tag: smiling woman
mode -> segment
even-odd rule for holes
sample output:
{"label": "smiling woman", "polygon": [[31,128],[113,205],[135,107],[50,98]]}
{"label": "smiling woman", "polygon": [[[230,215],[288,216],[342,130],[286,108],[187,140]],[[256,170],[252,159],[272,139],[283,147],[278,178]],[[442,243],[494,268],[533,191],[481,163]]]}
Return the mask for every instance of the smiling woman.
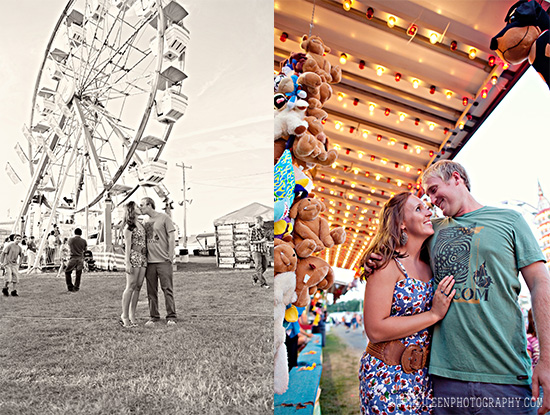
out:
{"label": "smiling woman", "polygon": [[[453,277],[447,277],[442,280],[435,291],[430,266],[422,260],[420,254],[425,240],[434,233],[430,220],[432,213],[419,198],[407,192],[402,192],[393,197],[383,206],[380,217],[380,229],[369,246],[363,260],[365,269],[372,254],[379,254],[382,258],[373,274],[364,274],[364,279],[368,281],[365,288],[364,303],[364,320],[365,332],[370,341],[361,360],[360,377],[361,413],[370,413],[374,408],[391,410],[397,408],[403,413],[431,413],[433,397],[426,366],[431,336],[427,329],[444,317],[455,293]],[[394,379],[389,384],[383,379]],[[414,363],[409,363],[412,354]]]}

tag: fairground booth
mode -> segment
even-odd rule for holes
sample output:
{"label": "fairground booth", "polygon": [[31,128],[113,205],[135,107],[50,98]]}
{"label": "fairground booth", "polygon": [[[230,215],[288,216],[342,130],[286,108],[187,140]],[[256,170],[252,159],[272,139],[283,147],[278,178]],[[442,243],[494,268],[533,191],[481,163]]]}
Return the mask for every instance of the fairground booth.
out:
{"label": "fairground booth", "polygon": [[273,259],[273,239],[273,208],[257,203],[253,203],[238,210],[229,213],[215,220],[214,222],[216,242],[216,254],[218,267],[223,268],[241,268],[246,269],[254,267],[250,246],[250,240],[251,228],[255,223],[257,216],[261,216],[264,222],[264,231],[268,240],[269,256],[269,262],[271,263]]}
{"label": "fairground booth", "polygon": [[[519,63],[506,61],[491,48],[491,39],[503,29],[505,16],[516,0],[462,2],[441,0],[413,1],[319,0],[276,1],[274,5],[275,208],[275,414],[319,413],[319,382],[322,371],[322,348],[313,345],[298,357],[298,366],[288,372],[284,333],[296,322],[298,313],[288,310],[319,307],[319,303],[343,294],[349,284],[335,283],[334,269],[352,270],[358,278],[361,257],[376,231],[380,209],[393,194],[408,190],[422,196],[420,178],[423,171],[437,160],[453,159],[531,65],[525,59]],[[278,260],[289,247],[284,241],[291,238],[299,258],[294,270]],[[299,243],[313,234],[319,240],[312,253]]]}

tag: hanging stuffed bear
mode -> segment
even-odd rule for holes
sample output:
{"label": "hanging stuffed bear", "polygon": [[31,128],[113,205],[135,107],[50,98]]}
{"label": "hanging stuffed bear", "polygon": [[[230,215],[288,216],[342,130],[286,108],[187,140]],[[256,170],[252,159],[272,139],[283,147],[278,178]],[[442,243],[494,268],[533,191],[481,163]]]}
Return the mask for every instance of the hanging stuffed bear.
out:
{"label": "hanging stuffed bear", "polygon": [[534,0],[520,0],[509,9],[505,19],[506,27],[491,40],[490,50],[495,50],[499,57],[510,64],[518,64],[527,59],[533,67],[542,77],[550,88],[550,18],[549,14],[550,10],[544,11],[543,7]]}

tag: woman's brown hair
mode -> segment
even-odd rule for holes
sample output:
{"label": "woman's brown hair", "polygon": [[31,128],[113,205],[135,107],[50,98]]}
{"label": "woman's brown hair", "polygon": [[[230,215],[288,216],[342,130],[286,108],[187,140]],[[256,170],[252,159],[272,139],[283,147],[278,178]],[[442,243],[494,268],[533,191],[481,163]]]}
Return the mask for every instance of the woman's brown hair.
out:
{"label": "woman's brown hair", "polygon": [[137,216],[136,211],[136,203],[132,201],[129,201],[125,206],[125,211],[123,224],[127,226],[130,231],[133,231],[136,227]]}
{"label": "woman's brown hair", "polygon": [[[407,257],[397,250],[401,245],[400,240],[402,231],[400,227],[404,219],[404,206],[411,194],[410,192],[402,192],[397,194],[387,201],[380,212],[380,220],[378,232],[374,237],[368,247],[361,261],[363,268],[370,254],[374,253],[382,256],[382,259],[376,269],[382,269],[386,267],[391,259]],[[361,278],[366,281],[368,275],[362,271]]]}

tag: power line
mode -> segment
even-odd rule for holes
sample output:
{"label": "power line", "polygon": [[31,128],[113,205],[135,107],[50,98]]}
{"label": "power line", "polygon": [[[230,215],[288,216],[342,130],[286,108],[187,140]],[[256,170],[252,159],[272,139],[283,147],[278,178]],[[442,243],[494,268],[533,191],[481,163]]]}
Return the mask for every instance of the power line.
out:
{"label": "power line", "polygon": [[[206,179],[207,180],[221,180],[237,178],[246,177],[256,176],[269,174],[273,175],[273,171],[268,171],[270,172],[255,173],[246,175],[234,176],[223,176],[225,177]],[[189,182],[196,183],[192,181],[191,181]]]}
{"label": "power line", "polygon": [[226,188],[242,189],[259,190],[265,190],[265,187],[249,187],[229,186],[221,185],[207,184],[194,182],[193,184],[197,185],[213,187]]}

